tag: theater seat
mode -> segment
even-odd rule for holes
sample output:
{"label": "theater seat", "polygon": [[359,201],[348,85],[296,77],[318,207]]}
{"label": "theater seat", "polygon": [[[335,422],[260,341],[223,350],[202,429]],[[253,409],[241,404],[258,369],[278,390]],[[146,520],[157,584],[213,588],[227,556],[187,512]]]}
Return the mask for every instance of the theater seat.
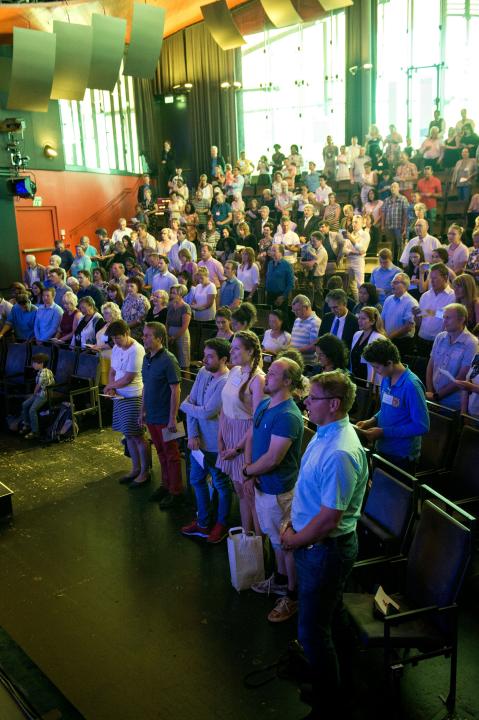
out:
{"label": "theater seat", "polygon": [[449,713],[454,712],[456,697],[457,643],[457,599],[461,590],[471,555],[471,529],[475,518],[442,497],[444,510],[429,498],[425,501],[413,540],[407,557],[367,561],[355,565],[354,575],[368,570],[374,565],[382,570],[381,586],[400,606],[399,612],[379,619],[374,615],[374,595],[362,593],[344,593],[344,604],[363,648],[384,648],[384,667],[393,693],[392,702],[397,706],[398,699],[395,695],[399,689],[399,680],[406,665],[415,666],[422,661],[441,656],[450,658],[449,691],[446,704]]}

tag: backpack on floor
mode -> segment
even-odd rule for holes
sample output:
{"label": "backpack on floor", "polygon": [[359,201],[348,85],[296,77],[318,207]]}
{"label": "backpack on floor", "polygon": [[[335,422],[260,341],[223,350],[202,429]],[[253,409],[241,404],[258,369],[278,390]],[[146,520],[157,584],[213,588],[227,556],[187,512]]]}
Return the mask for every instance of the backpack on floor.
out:
{"label": "backpack on floor", "polygon": [[59,442],[69,440],[73,440],[75,435],[78,431],[78,426],[72,415],[70,403],[66,402],[62,402],[53,421],[47,429],[45,440],[48,442]]}

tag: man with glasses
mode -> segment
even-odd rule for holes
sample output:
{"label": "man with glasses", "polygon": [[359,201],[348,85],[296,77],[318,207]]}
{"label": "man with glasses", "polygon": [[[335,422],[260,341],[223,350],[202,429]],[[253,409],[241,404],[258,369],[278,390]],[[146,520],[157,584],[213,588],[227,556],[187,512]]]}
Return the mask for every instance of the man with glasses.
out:
{"label": "man with glasses", "polygon": [[[334,645],[345,636],[342,600],[342,593],[357,556],[356,525],[360,512],[368,476],[368,470],[365,452],[348,417],[355,398],[356,389],[349,377],[341,371],[323,372],[311,378],[310,394],[306,401],[310,421],[317,425],[317,432],[304,453],[292,504],[291,521],[285,525],[281,536],[283,549],[294,552],[298,581],[299,602],[298,639],[311,666],[313,691],[311,718],[342,717],[339,706],[340,681],[337,652],[342,656],[345,648]],[[331,636],[334,628],[335,642]]]}
{"label": "man with glasses", "polygon": [[415,226],[416,236],[408,241],[400,258],[400,262],[404,268],[407,268],[409,261],[409,256],[410,252],[413,247],[421,247],[423,251],[425,260],[428,264],[432,262],[432,254],[434,250],[441,246],[440,240],[428,233],[429,226],[427,221],[423,219],[417,219]]}
{"label": "man with glasses", "polygon": [[265,392],[270,396],[260,402],[254,415],[253,426],[248,432],[246,440],[245,458],[253,462],[246,462],[243,472],[245,479],[244,488],[247,495],[254,499],[257,516],[262,532],[269,537],[275,553],[277,570],[271,577],[252,586],[255,592],[280,596],[268,617],[268,621],[277,623],[287,620],[297,612],[296,576],[293,556],[281,548],[280,531],[282,523],[289,519],[294,486],[299,468],[304,427],[303,417],[292,397],[293,391],[301,386],[302,374],[299,365],[289,358],[281,358],[271,364],[266,377]]}
{"label": "man with glasses", "polygon": [[389,339],[391,339],[398,348],[401,354],[411,354],[414,349],[415,319],[415,312],[418,307],[418,302],[408,292],[410,285],[410,278],[404,273],[397,273],[394,277],[391,284],[392,288],[392,294],[386,297],[381,315],[386,333]]}

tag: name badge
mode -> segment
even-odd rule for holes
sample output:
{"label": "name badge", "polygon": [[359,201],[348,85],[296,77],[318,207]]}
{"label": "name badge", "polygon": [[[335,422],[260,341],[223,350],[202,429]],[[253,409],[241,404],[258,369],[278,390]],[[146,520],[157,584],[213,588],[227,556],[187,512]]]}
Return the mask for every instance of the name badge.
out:
{"label": "name badge", "polygon": [[436,318],[443,319],[444,315],[444,310],[442,309],[438,309],[437,311],[436,309],[435,316]]}
{"label": "name badge", "polygon": [[400,399],[390,394],[386,393],[384,393],[382,397],[382,402],[387,405],[391,405],[392,407],[396,407],[396,408],[400,406]]}
{"label": "name badge", "polygon": [[236,387],[240,387],[242,383],[242,380],[240,376],[236,376],[231,378],[231,384],[235,386]]}

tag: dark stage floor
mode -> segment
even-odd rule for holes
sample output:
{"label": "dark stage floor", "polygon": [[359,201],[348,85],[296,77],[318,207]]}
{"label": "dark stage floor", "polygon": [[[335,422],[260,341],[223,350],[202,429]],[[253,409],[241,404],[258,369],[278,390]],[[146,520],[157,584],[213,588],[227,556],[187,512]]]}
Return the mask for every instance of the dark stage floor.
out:
{"label": "dark stage floor", "polygon": [[[274,627],[265,620],[273,601],[248,591],[238,596],[230,584],[226,544],[212,547],[180,536],[177,529],[193,516],[191,508],[168,514],[147,500],[152,487],[132,492],[116,482],[128,467],[116,434],[108,430],[83,432],[74,443],[39,448],[14,436],[0,435],[0,478],[14,490],[14,522],[0,531],[0,625],[42,670],[87,720],[141,720],[193,718],[200,720],[300,719],[309,713],[293,686],[277,679],[258,690],[246,690],[243,685],[244,674],[274,661],[295,634],[295,621]],[[436,696],[446,688],[448,663],[441,659],[406,674],[403,686],[406,719],[419,720],[437,716],[442,707]],[[479,718],[479,704],[477,692],[479,627],[476,602],[468,602],[461,623],[459,699],[460,718]],[[371,700],[379,675],[375,658],[362,664],[362,673],[371,677],[371,688],[362,694],[353,717],[375,717]],[[158,479],[156,457],[153,472]]]}

